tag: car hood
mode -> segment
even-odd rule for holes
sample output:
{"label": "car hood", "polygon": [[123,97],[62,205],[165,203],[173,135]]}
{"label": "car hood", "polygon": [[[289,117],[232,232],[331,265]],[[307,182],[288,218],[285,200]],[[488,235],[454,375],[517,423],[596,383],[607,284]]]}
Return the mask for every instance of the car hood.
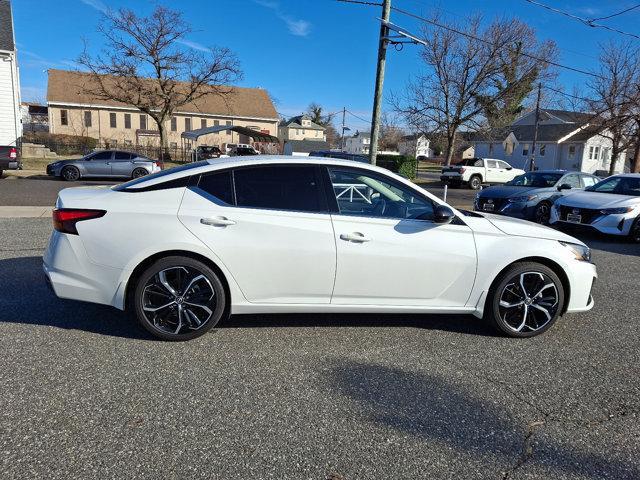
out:
{"label": "car hood", "polygon": [[480,198],[507,198],[528,195],[545,193],[554,191],[554,187],[548,188],[502,185],[504,186],[494,186],[483,189],[480,193]]}
{"label": "car hood", "polygon": [[531,222],[519,219],[499,215],[482,213],[483,216],[497,228],[504,233],[509,235],[562,241],[577,244],[584,244],[577,239],[557,230]]}
{"label": "car hood", "polygon": [[569,194],[557,201],[557,204],[572,207],[592,209],[598,209],[636,205],[640,204],[640,197],[614,194],[583,191]]}

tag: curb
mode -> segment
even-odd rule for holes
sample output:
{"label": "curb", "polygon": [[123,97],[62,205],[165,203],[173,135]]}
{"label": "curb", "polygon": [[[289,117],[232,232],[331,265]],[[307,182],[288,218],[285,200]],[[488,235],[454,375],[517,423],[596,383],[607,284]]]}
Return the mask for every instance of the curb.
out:
{"label": "curb", "polygon": [[0,206],[0,218],[46,218],[51,216],[53,207],[41,206]]}

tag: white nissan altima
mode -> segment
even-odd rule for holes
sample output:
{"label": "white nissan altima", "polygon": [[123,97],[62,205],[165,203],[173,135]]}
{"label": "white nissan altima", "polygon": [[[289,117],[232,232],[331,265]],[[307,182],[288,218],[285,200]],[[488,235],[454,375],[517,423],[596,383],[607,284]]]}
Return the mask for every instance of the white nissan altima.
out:
{"label": "white nissan altima", "polygon": [[515,337],[529,337],[546,331],[564,312],[581,312],[592,308],[591,288],[597,275],[587,246],[566,234],[526,221],[453,209],[423,189],[382,168],[344,160],[266,156],[257,156],[198,162],[111,187],[68,188],[60,192],[53,215],[54,229],[43,261],[46,278],[59,297],[110,305],[133,313],[144,328],[163,340],[188,340],[203,334],[229,314],[304,312],[386,312],[450,314],[469,313],[489,321],[503,333]]}

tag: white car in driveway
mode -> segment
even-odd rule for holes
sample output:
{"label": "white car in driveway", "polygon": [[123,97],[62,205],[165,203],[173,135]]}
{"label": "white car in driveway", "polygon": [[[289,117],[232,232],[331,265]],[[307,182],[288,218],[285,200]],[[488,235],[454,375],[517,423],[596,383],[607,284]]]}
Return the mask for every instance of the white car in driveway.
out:
{"label": "white car in driveway", "polygon": [[585,188],[583,192],[572,193],[558,199],[553,205],[550,215],[550,223],[558,225],[574,225],[598,231],[605,234],[628,237],[633,242],[640,243],[640,174],[623,174],[610,177],[590,187]]}
{"label": "white car in driveway", "polygon": [[596,274],[588,247],[575,238],[549,228],[510,218],[455,210],[407,180],[381,168],[345,160],[272,156],[258,156],[202,161],[112,187],[70,188],[60,192],[54,213],[54,229],[43,261],[46,276],[58,297],[105,304],[132,311],[144,328],[165,340],[185,340],[199,336],[230,314],[330,312],[468,314],[486,318],[505,334],[520,337],[537,335],[550,327],[562,313],[588,311],[594,303],[590,293]]}

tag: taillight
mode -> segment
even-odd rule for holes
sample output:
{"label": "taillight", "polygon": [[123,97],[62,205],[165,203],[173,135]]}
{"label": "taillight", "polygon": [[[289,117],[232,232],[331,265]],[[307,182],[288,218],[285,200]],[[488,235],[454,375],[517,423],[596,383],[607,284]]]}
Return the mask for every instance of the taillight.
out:
{"label": "taillight", "polygon": [[9,158],[14,159],[18,158],[17,157],[17,149],[15,148],[11,148],[9,152]]}
{"label": "taillight", "polygon": [[78,235],[76,224],[80,221],[98,218],[105,215],[106,211],[102,210],[84,209],[53,209],[53,225],[54,229],[60,232],[65,233]]}
{"label": "taillight", "polygon": [[462,174],[465,172],[466,168],[462,167],[461,167],[459,171],[461,175]]}

